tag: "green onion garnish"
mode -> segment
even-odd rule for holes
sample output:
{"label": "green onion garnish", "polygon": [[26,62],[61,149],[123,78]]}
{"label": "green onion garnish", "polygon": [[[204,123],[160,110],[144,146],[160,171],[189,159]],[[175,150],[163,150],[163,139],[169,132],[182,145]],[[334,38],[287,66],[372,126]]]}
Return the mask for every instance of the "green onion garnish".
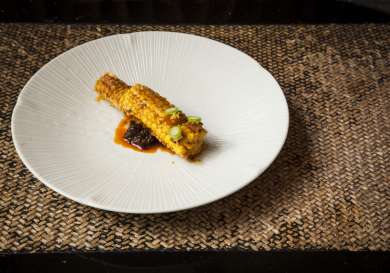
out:
{"label": "green onion garnish", "polygon": [[170,129],[169,134],[170,136],[173,141],[177,141],[181,139],[182,138],[182,134],[181,129],[179,126],[175,126],[171,128]]}
{"label": "green onion garnish", "polygon": [[165,111],[165,114],[170,115],[172,115],[181,111],[176,107],[170,107],[169,109],[168,107]]}
{"label": "green onion garnish", "polygon": [[187,116],[187,118],[188,122],[196,124],[201,122],[201,118],[197,116]]}

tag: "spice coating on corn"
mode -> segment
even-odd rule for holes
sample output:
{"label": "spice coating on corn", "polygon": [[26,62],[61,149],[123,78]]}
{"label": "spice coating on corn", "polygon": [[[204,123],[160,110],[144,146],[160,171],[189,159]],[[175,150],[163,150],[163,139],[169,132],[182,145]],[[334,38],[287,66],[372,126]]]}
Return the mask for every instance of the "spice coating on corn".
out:
{"label": "spice coating on corn", "polygon": [[[136,84],[130,87],[111,73],[107,73],[96,81],[95,89],[98,94],[98,100],[103,99],[108,101],[116,108],[126,113],[133,115],[142,122],[145,126],[149,128],[154,136],[163,144],[172,151],[180,156],[187,158],[191,158],[200,152],[207,132],[200,122],[195,124],[188,121],[186,115],[180,111],[171,115],[167,115],[166,110],[170,108],[174,107],[168,100],[149,88],[140,84]],[[181,130],[182,137],[178,140],[174,141],[170,134],[170,129],[177,125]]]}

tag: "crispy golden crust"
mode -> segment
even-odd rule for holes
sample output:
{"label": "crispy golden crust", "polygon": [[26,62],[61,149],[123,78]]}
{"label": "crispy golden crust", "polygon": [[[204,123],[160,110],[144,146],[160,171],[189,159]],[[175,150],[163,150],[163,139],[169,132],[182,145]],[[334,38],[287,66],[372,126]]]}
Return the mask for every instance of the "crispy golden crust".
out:
{"label": "crispy golden crust", "polygon": [[[192,124],[188,122],[186,116],[181,112],[174,115],[166,115],[165,110],[173,106],[168,100],[149,88],[140,84],[136,84],[130,88],[113,74],[107,73],[96,82],[95,89],[98,94],[98,98],[109,101],[113,106],[124,112],[128,112],[132,114],[151,130],[154,136],[163,144],[175,153],[186,158],[192,157],[201,152],[205,136],[207,132],[203,127],[201,123],[197,124]],[[178,141],[172,141],[169,131],[172,126],[180,126],[182,133],[182,138]]]}

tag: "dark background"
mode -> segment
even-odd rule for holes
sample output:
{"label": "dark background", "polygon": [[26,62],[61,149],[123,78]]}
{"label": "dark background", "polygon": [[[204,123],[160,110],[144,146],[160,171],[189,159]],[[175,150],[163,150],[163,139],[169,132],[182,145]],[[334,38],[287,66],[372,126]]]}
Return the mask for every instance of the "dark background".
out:
{"label": "dark background", "polygon": [[[137,24],[237,24],[342,23],[390,23],[390,0],[225,0],[67,0],[0,0],[0,22],[61,23],[114,23]],[[390,272],[390,257],[389,252],[242,252],[232,250],[228,252],[142,252],[116,253],[64,253],[42,254],[0,254],[0,273],[5,272],[170,272],[283,272]]]}
{"label": "dark background", "polygon": [[0,0],[0,21],[6,22],[75,23],[120,23],[143,24],[169,24],[173,23],[198,24],[242,24],[265,23],[354,23],[369,22],[390,22],[390,0],[186,0],[67,0]]}
{"label": "dark background", "polygon": [[240,252],[232,251],[218,252],[214,251],[192,252],[168,252],[164,251],[156,252],[139,252],[119,253],[75,253],[37,254],[0,256],[0,273],[4,272],[11,273],[16,272],[43,273],[67,273],[71,272],[94,273],[105,272],[120,273],[125,272],[148,273],[254,273],[302,273],[306,272],[315,273],[346,273],[350,272],[357,273],[390,273],[389,253],[379,252],[308,252],[294,252],[290,251],[280,252]]}

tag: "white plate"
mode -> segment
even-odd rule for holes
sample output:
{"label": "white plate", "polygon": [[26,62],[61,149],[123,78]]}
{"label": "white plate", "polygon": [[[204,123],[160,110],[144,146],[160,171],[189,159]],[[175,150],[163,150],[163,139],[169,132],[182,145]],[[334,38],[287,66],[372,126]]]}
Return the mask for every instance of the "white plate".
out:
{"label": "white plate", "polygon": [[[112,211],[135,213],[155,213],[176,211],[195,207],[217,200],[238,190],[252,181],[268,167],[278,154],[286,138],[288,127],[288,108],[283,92],[273,77],[252,58],[238,50],[224,44],[202,37],[180,33],[158,32],[141,32],[111,36],[89,42],[65,52],[41,68],[29,81],[20,94],[12,116],[12,136],[17,151],[26,166],[43,183],[64,196],[86,205]],[[94,84],[98,77],[109,70],[129,84],[142,83],[157,91],[188,114],[201,116],[208,133],[207,140],[209,147],[202,155],[201,163],[192,163],[165,152],[158,152],[154,154],[144,154],[121,147],[113,142],[114,131],[122,116],[120,112],[105,103],[98,103],[95,99]]]}

